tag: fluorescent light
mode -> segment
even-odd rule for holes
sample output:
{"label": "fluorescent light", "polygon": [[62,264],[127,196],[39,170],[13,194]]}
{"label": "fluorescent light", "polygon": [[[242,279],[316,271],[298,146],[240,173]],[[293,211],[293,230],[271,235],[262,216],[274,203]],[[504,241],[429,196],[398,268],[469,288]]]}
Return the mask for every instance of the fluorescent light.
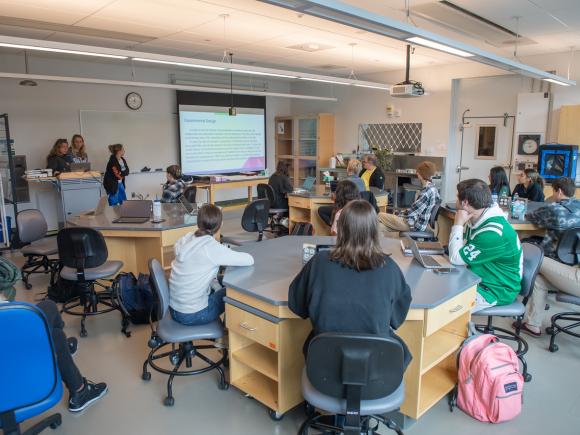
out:
{"label": "fluorescent light", "polygon": [[473,54],[464,51],[433,41],[419,37],[412,37],[407,39],[407,41],[445,52],[463,57],[472,57]]}
{"label": "fluorescent light", "polygon": [[305,80],[317,82],[321,82],[335,84],[345,85],[349,85],[352,83],[337,81],[322,79],[321,79],[306,77],[297,77],[301,80]]}
{"label": "fluorescent light", "polygon": [[51,52],[80,55],[109,58],[120,59],[126,59],[129,57],[125,56],[108,54],[89,52],[55,48],[35,46],[16,44],[4,43],[0,43],[0,47],[15,48],[30,50]]}
{"label": "fluorescent light", "polygon": [[388,90],[389,90],[389,86],[372,85],[358,84],[354,84],[354,86],[359,87],[375,89]]}
{"label": "fluorescent light", "polygon": [[284,78],[292,78],[294,79],[298,77],[296,76],[289,75],[274,73],[248,70],[236,69],[229,69],[229,71],[240,73],[250,74],[255,75],[268,76]]}
{"label": "fluorescent light", "polygon": [[194,64],[179,62],[164,61],[162,60],[151,59],[136,57],[132,59],[135,61],[152,63],[156,63],[168,65],[181,66],[186,67],[206,69],[215,70],[225,70],[225,67],[221,67],[198,64]]}
{"label": "fluorescent light", "polygon": [[544,78],[543,80],[548,82],[564,86],[572,86],[568,83],[562,82],[554,79],[548,78]]}

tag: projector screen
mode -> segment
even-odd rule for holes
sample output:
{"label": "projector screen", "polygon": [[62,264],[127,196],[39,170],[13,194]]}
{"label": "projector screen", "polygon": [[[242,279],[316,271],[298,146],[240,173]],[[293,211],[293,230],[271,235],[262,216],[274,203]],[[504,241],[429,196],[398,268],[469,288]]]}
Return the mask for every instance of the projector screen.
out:
{"label": "projector screen", "polygon": [[237,107],[237,116],[229,116],[227,107],[178,104],[179,114],[181,166],[183,173],[189,175],[222,174],[238,172],[251,172],[264,170],[266,166],[266,152],[265,109]]}

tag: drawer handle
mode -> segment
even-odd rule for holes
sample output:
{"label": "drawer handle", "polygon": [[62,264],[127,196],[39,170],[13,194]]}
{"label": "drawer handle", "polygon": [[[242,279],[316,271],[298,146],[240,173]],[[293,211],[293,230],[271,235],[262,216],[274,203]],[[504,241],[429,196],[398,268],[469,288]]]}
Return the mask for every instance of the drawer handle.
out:
{"label": "drawer handle", "polygon": [[257,328],[248,326],[246,322],[241,322],[239,326],[242,328],[252,332],[255,331],[257,330],[255,329]]}
{"label": "drawer handle", "polygon": [[449,310],[450,313],[454,313],[460,311],[462,308],[463,310],[463,305],[457,305],[457,306]]}

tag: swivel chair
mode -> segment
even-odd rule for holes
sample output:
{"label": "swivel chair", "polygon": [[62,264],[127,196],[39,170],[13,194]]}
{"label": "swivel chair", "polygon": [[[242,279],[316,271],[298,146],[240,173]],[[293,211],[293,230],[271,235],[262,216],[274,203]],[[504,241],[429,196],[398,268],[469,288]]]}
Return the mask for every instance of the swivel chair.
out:
{"label": "swivel chair", "polygon": [[[229,245],[240,246],[250,243],[263,241],[265,231],[268,226],[269,210],[269,200],[265,199],[257,199],[248,204],[245,208],[241,220],[241,226],[246,233],[230,236],[221,236],[221,243]],[[257,239],[253,234],[257,233]]]}
{"label": "swivel chair", "polygon": [[274,234],[281,234],[283,229],[287,231],[287,229],[281,225],[277,224],[278,220],[284,217],[288,217],[289,209],[287,208],[272,208],[273,205],[277,203],[277,198],[276,193],[270,184],[261,183],[257,185],[258,199],[268,199],[270,207],[268,214],[269,214],[269,226]]}
{"label": "swivel chair", "polygon": [[[573,312],[564,312],[556,314],[551,317],[551,326],[546,328],[546,332],[551,336],[549,348],[550,352],[556,352],[560,348],[555,343],[556,336],[560,333],[568,334],[575,337],[580,338],[580,333],[572,331],[580,326],[580,311]],[[571,266],[580,264],[580,228],[566,230],[559,240],[556,250],[556,254],[559,261],[564,264]],[[556,300],[562,302],[580,306],[580,297],[561,292],[556,295]]]}
{"label": "swivel chair", "polygon": [[[128,338],[131,333],[127,330],[129,323],[129,318],[122,308],[118,294],[118,285],[110,278],[116,276],[123,266],[122,261],[107,261],[108,255],[107,245],[102,234],[92,228],[76,227],[71,227],[60,230],[57,236],[58,248],[60,260],[63,267],[60,273],[62,279],[75,282],[79,295],[63,304],[62,311],[71,315],[82,316],[80,336],[84,338],[87,334],[85,322],[87,316],[95,316],[117,310],[122,314],[122,331]],[[95,291],[95,284],[105,289],[99,292]],[[99,304],[105,305],[103,309],[99,309]],[[82,311],[77,310],[82,306]]]}
{"label": "swivel chair", "polygon": [[[213,343],[209,344],[195,344],[194,341],[202,341],[213,342],[224,335],[224,328],[221,320],[216,320],[208,324],[196,326],[187,326],[174,321],[169,311],[169,290],[167,280],[162,266],[157,259],[149,259],[149,269],[154,295],[158,300],[158,320],[156,329],[152,325],[152,333],[148,345],[152,349],[143,365],[142,379],[148,382],[151,378],[151,374],[148,370],[148,366],[158,372],[169,375],[167,386],[167,396],[163,402],[165,406],[174,406],[174,400],[172,389],[174,376],[187,376],[200,374],[216,369],[219,374],[219,380],[218,389],[227,390],[229,386],[222,368],[227,362],[227,350],[223,349],[223,356],[215,362],[201,352],[206,349],[213,349],[217,350]],[[170,371],[158,365],[157,361],[168,357],[174,368]],[[198,369],[191,369],[192,361],[196,356],[206,365]],[[188,370],[179,370],[184,362]]]}
{"label": "swivel chair", "polygon": [[196,203],[196,199],[197,187],[195,186],[187,186],[183,193],[184,198],[189,202],[189,203],[194,204]]}
{"label": "swivel chair", "polygon": [[[492,334],[501,339],[515,341],[517,345],[516,353],[523,366],[523,375],[525,383],[531,381],[532,375],[528,372],[527,363],[524,357],[528,350],[528,344],[521,336],[521,325],[525,313],[528,300],[533,290],[536,277],[539,271],[543,258],[543,251],[539,246],[529,243],[522,243],[523,261],[523,276],[521,282],[521,289],[519,295],[523,297],[522,301],[516,300],[509,305],[495,306],[474,313],[474,316],[488,316],[487,325],[479,324],[475,325],[476,329],[480,332]],[[493,317],[516,318],[515,325],[515,332],[502,328],[493,325]],[[496,333],[498,330],[501,334]]]}
{"label": "swivel chair", "polygon": [[46,220],[40,211],[35,209],[30,209],[21,211],[16,215],[16,223],[18,231],[18,238],[20,242],[27,245],[21,248],[21,252],[25,258],[25,262],[21,269],[22,279],[26,288],[31,290],[32,286],[29,282],[29,278],[31,274],[50,274],[50,285],[54,284],[54,279],[58,269],[58,259],[49,257],[58,254],[57,240],[53,237],[47,238],[46,235],[48,229]]}
{"label": "swivel chair", "polygon": [[424,231],[410,231],[402,232],[398,235],[401,237],[409,237],[414,240],[425,241],[439,241],[435,233],[436,224],[438,217],[440,209],[441,202],[439,200],[432,209],[429,220],[429,228]]}
{"label": "swivel chair", "polygon": [[371,427],[372,421],[379,421],[400,435],[404,434],[400,428],[384,415],[390,412],[398,410],[405,398],[403,381],[404,367],[404,355],[401,343],[395,339],[363,334],[323,333],[313,338],[309,345],[305,368],[302,377],[302,393],[309,407],[342,417],[336,418],[334,424],[325,422],[322,415],[312,412],[310,417],[300,427],[298,435],[307,435],[311,428],[327,433],[343,433],[347,435],[360,435],[361,432],[374,431],[376,427]]}
{"label": "swivel chair", "polygon": [[[21,435],[20,423],[38,415],[58,404],[62,397],[63,389],[52,340],[50,328],[44,315],[37,307],[24,303],[0,303],[0,340],[2,344],[2,369],[0,375],[0,428],[5,435]],[[61,425],[61,415],[57,413],[46,417],[27,430],[22,434],[27,435],[37,434],[48,427],[55,429]]]}

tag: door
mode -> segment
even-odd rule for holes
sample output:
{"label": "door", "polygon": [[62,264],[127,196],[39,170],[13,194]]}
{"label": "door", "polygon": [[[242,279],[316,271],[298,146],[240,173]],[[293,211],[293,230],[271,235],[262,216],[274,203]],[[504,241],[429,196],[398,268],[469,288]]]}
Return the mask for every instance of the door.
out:
{"label": "door", "polygon": [[487,182],[490,169],[495,166],[503,166],[509,179],[512,168],[512,154],[514,127],[514,118],[501,116],[483,116],[466,117],[465,122],[462,126],[460,163],[457,168],[460,180],[475,178],[481,179]]}

